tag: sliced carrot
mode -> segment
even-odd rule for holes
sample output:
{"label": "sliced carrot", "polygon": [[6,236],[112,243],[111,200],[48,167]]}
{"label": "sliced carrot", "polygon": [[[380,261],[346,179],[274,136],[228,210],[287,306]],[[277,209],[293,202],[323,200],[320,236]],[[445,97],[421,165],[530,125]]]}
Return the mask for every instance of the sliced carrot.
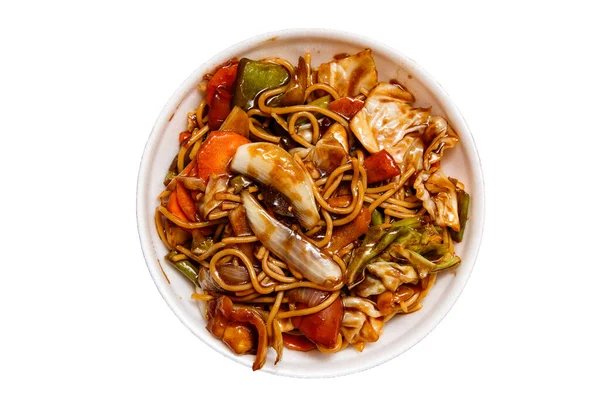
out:
{"label": "sliced carrot", "polygon": [[[292,324],[297,328],[310,340],[314,343],[327,348],[334,348],[340,331],[344,308],[341,299],[338,297],[333,303],[324,309],[316,313],[305,316],[297,317],[292,317]],[[302,303],[298,303],[298,309],[302,309],[307,307]]]}
{"label": "sliced carrot", "polygon": [[378,152],[364,159],[364,166],[366,170],[368,183],[379,182],[393,177],[399,175],[401,171],[394,159],[385,149]]}
{"label": "sliced carrot", "polygon": [[210,134],[206,140],[201,146],[197,154],[197,164],[198,178],[203,179],[206,183],[211,173],[218,175],[222,175],[227,173],[229,164],[239,146],[250,142],[250,140],[234,132],[225,132],[215,131]]}
{"label": "sliced carrot", "polygon": [[177,191],[173,191],[170,196],[167,205],[167,210],[183,221],[188,222],[189,222],[187,217],[185,213],[183,211],[179,204],[177,196]]}
{"label": "sliced carrot", "polygon": [[329,110],[333,111],[339,114],[348,119],[352,119],[357,112],[364,106],[364,102],[360,100],[355,99],[348,97],[344,97],[330,103]]}
{"label": "sliced carrot", "polygon": [[180,175],[183,176],[197,177],[197,161],[198,160],[194,159],[192,161],[187,164],[185,168],[181,171]]}
{"label": "sliced carrot", "polygon": [[352,196],[350,195],[340,195],[342,196],[338,196],[331,198],[327,199],[328,204],[332,207],[347,207],[351,204],[352,200]]}
{"label": "sliced carrot", "polygon": [[180,145],[186,141],[191,137],[191,133],[187,131],[184,131],[179,134],[179,143]]}
{"label": "sliced carrot", "polygon": [[231,101],[234,91],[234,85],[236,80],[238,67],[237,61],[232,60],[217,70],[214,75],[209,81],[207,85],[206,96],[206,101],[209,106],[208,119],[208,125],[211,130],[215,130],[219,128],[231,111]]}
{"label": "sliced carrot", "polygon": [[354,241],[367,232],[371,221],[371,214],[367,207],[362,207],[361,211],[353,221],[347,224],[334,228],[330,242],[322,249],[332,255]]}
{"label": "sliced carrot", "polygon": [[315,344],[302,335],[293,335],[286,333],[282,334],[284,346],[289,349],[293,350],[306,352],[316,348]]}
{"label": "sliced carrot", "polygon": [[186,216],[189,221],[196,221],[196,208],[195,203],[191,195],[189,190],[184,186],[182,182],[178,180],[176,184],[176,188],[177,198],[178,203],[183,212]]}

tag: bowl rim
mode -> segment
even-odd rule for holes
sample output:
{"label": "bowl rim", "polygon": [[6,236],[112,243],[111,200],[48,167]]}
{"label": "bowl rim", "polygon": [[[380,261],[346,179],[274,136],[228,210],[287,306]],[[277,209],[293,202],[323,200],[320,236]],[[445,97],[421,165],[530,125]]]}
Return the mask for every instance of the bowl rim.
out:
{"label": "bowl rim", "polygon": [[154,248],[149,227],[151,221],[143,215],[148,203],[144,190],[152,165],[149,161],[157,151],[157,145],[161,134],[166,128],[173,114],[192,86],[201,79],[205,71],[227,60],[260,43],[271,40],[307,39],[313,37],[345,41],[370,48],[376,53],[390,54],[404,62],[403,69],[410,70],[443,106],[445,112],[452,121],[455,129],[461,133],[461,140],[466,143],[465,149],[475,159],[477,168],[473,171],[475,179],[481,186],[476,199],[480,206],[477,218],[478,224],[470,226],[473,238],[469,246],[473,248],[473,257],[467,272],[461,276],[448,294],[448,299],[440,305],[430,319],[412,334],[411,340],[404,345],[391,350],[388,355],[363,364],[334,373],[305,375],[278,371],[274,368],[260,370],[276,375],[300,378],[327,378],[348,375],[366,370],[388,362],[411,348],[427,336],[445,317],[461,295],[471,275],[477,260],[483,236],[485,217],[485,187],[482,162],[472,134],[464,118],[441,84],[411,58],[396,49],[369,37],[346,31],[320,28],[295,28],[267,32],[254,36],[228,47],[207,60],[192,72],[178,87],[162,109],[155,122],[144,148],[140,162],[136,190],[136,222],[142,251],[146,265],[159,292],[167,304],[180,321],[205,344],[223,356],[245,366],[248,364],[231,352],[224,351],[214,343],[203,339],[194,329],[195,320],[185,312],[178,297],[168,290],[168,285],[161,274],[154,266],[155,260],[153,256]]}

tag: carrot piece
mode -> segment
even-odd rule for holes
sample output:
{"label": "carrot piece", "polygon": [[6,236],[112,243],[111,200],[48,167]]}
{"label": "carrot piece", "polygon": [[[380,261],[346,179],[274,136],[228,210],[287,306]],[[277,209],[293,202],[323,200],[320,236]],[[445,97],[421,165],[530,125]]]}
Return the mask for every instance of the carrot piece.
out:
{"label": "carrot piece", "polygon": [[362,207],[361,211],[355,219],[351,222],[342,226],[334,228],[330,242],[322,249],[330,254],[334,254],[338,251],[354,241],[367,232],[371,221],[371,214],[367,207]]}
{"label": "carrot piece", "polygon": [[207,82],[206,97],[207,106],[212,107],[214,99],[218,92],[219,87],[224,90],[224,91],[233,95],[235,81],[237,76],[238,64],[237,60],[229,60],[227,63],[219,67],[211,79]]}
{"label": "carrot piece", "polygon": [[191,136],[191,133],[187,131],[182,131],[179,135],[179,143],[180,145],[184,142],[188,140]]}
{"label": "carrot piece", "polygon": [[184,186],[182,182],[178,180],[176,184],[177,201],[181,209],[186,216],[188,220],[192,221],[196,221],[196,208],[195,203],[191,195],[189,190]]}
{"label": "carrot piece", "polygon": [[229,164],[239,146],[250,142],[250,140],[234,132],[225,132],[215,131],[210,134],[206,140],[201,146],[197,154],[197,168],[198,178],[203,179],[206,183],[211,173],[218,175],[226,174],[228,171]]}
{"label": "carrot piece", "polygon": [[351,204],[352,200],[352,196],[350,195],[340,195],[342,196],[338,196],[331,198],[327,199],[328,204],[332,207],[347,207]]}
{"label": "carrot piece", "polygon": [[189,164],[193,164],[187,176],[193,177],[197,177],[197,164],[196,160],[194,160]]}
{"label": "carrot piece", "polygon": [[186,165],[184,169],[180,172],[179,176],[184,176],[197,177],[197,161],[198,160],[194,159]]}
{"label": "carrot piece", "polygon": [[206,101],[209,107],[208,118],[209,129],[214,130],[218,129],[227,117],[232,109],[231,102],[234,91],[234,85],[236,80],[238,67],[237,61],[232,60],[217,70],[214,75],[209,81],[207,85],[206,96]]}
{"label": "carrot piece", "polygon": [[330,103],[329,110],[337,113],[349,120],[353,118],[356,113],[364,106],[364,102],[360,100],[348,97],[344,97]]}
{"label": "carrot piece", "polygon": [[170,196],[167,205],[167,210],[183,221],[188,222],[189,222],[187,217],[185,213],[183,211],[179,204],[177,196],[177,191],[173,191]]}
{"label": "carrot piece", "polygon": [[399,175],[401,171],[394,159],[385,149],[378,152],[364,159],[364,164],[367,174],[367,183],[379,182],[393,177]]}
{"label": "carrot piece", "polygon": [[[344,308],[341,299],[338,297],[333,303],[324,309],[316,313],[305,316],[297,317],[292,317],[292,324],[302,332],[309,340],[326,348],[333,348],[335,346],[341,326]],[[298,303],[298,309],[302,309],[307,307],[302,303]]]}
{"label": "carrot piece", "polygon": [[282,333],[283,341],[285,347],[289,349],[299,351],[306,352],[315,349],[316,345],[309,340],[304,336],[300,335],[293,335],[286,333]]}

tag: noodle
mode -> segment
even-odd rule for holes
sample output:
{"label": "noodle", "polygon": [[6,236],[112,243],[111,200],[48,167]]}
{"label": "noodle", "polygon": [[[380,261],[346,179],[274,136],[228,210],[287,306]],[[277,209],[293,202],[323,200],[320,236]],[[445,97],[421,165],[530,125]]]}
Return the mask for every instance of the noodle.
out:
{"label": "noodle", "polygon": [[328,298],[317,306],[301,309],[294,310],[285,312],[281,312],[278,314],[278,318],[282,319],[286,318],[302,316],[313,314],[322,310],[326,308],[330,305],[339,297],[340,293],[341,292],[337,291],[330,294]]}
{"label": "noodle", "polygon": [[317,83],[309,86],[306,90],[304,100],[306,101],[311,93],[314,91],[318,90],[322,90],[327,92],[327,93],[331,95],[334,100],[339,100],[340,96],[336,90],[334,88],[327,84],[321,83]]}

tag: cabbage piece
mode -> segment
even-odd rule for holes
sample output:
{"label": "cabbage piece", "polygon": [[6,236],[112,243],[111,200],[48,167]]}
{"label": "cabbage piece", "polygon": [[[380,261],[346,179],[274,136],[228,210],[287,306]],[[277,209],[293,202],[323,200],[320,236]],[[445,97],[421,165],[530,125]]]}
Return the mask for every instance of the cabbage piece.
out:
{"label": "cabbage piece", "polygon": [[354,343],[358,342],[357,338],[358,338],[360,331],[367,319],[366,315],[359,311],[344,310],[344,313],[340,330],[342,334],[348,343]]}
{"label": "cabbage piece", "polygon": [[430,169],[431,165],[441,160],[444,150],[454,147],[458,143],[459,138],[455,131],[452,129],[444,118],[437,116],[430,117],[429,125],[423,135],[425,141],[429,144],[423,156],[425,169]]}
{"label": "cabbage piece", "polygon": [[379,278],[367,273],[364,280],[357,285],[355,289],[356,294],[362,297],[369,297],[373,295],[377,295],[382,293],[386,291],[386,288]]}
{"label": "cabbage piece", "polygon": [[398,86],[389,83],[381,82],[370,92],[362,109],[357,112],[350,122],[350,127],[357,138],[370,153],[375,153],[384,149],[392,155],[398,164],[402,164],[405,156],[409,149],[423,147],[422,140],[419,136],[426,130],[431,108],[415,108],[409,103],[415,100],[412,95]]}
{"label": "cabbage piece", "polygon": [[356,288],[356,293],[362,297],[367,297],[385,292],[387,290],[393,292],[397,290],[399,286],[405,283],[418,283],[419,277],[413,266],[407,265],[401,265],[394,262],[380,261],[369,263],[366,268],[369,272],[364,279]]}
{"label": "cabbage piece", "polygon": [[211,173],[206,189],[205,194],[201,199],[197,206],[199,214],[205,219],[207,219],[209,213],[218,207],[220,207],[223,202],[222,200],[216,200],[215,197],[217,193],[226,193],[228,186],[229,176],[225,175],[219,176],[213,173]]}
{"label": "cabbage piece", "polygon": [[401,265],[396,263],[380,261],[378,262],[374,262],[367,265],[367,270],[371,273],[379,278],[386,289],[395,292],[400,285],[404,283],[417,283],[419,279],[417,273],[413,267],[409,265]]}
{"label": "cabbage piece", "polygon": [[340,331],[344,338],[348,343],[353,344],[364,342],[376,342],[383,331],[384,322],[382,317],[368,317],[364,312],[353,310],[346,310],[345,308]]}
{"label": "cabbage piece", "polygon": [[360,89],[363,88],[369,91],[378,83],[378,76],[374,60],[369,48],[354,55],[346,57],[342,59],[332,61],[328,63],[321,64],[318,71],[318,82],[327,84],[331,86],[338,92],[341,97],[354,97],[360,94]]}
{"label": "cabbage piece", "polygon": [[460,229],[460,222],[458,214],[458,205],[456,187],[440,169],[435,170],[430,170],[422,171],[418,174],[413,186],[417,190],[416,196],[423,201],[423,205],[438,226],[448,227],[458,232]]}

